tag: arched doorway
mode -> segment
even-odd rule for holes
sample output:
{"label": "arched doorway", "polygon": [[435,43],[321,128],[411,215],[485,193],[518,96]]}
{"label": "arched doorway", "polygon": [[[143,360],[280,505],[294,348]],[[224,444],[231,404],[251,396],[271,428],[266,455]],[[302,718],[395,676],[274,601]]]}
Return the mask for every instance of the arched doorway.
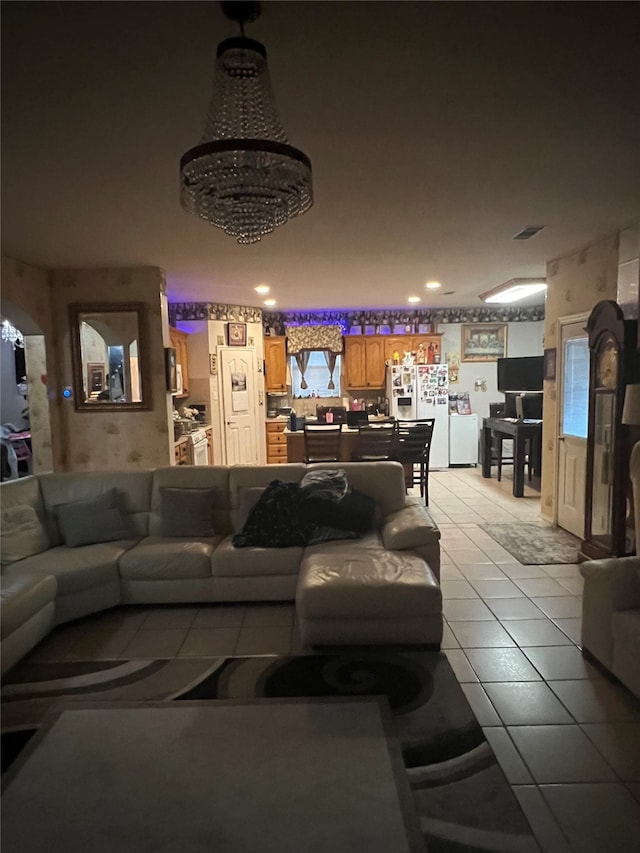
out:
{"label": "arched doorway", "polygon": [[[14,374],[16,383],[3,381],[0,394],[12,396],[18,400],[7,402],[6,409],[3,403],[3,410],[20,416],[15,426],[30,434],[31,457],[26,472],[24,464],[19,466],[19,473],[42,473],[53,470],[53,458],[50,409],[47,378],[47,364],[45,338],[42,330],[24,310],[3,299],[0,305],[1,317],[21,333],[23,344],[20,365],[24,364],[25,387],[20,387],[22,376],[18,377],[15,373],[17,359],[9,336],[1,350],[3,379]],[[17,408],[22,397],[24,404],[21,410]]]}

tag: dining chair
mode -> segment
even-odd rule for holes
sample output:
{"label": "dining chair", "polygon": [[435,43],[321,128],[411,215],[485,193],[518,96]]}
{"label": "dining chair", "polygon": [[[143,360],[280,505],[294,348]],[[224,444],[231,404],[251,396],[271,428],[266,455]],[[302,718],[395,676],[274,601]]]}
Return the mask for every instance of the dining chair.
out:
{"label": "dining chair", "polygon": [[304,424],[304,443],[305,447],[304,458],[305,463],[339,461],[340,457],[342,426],[342,422],[338,424]]}
{"label": "dining chair", "polygon": [[420,494],[428,507],[428,481],[430,446],[435,424],[435,418],[428,419],[396,420],[392,458],[402,463],[405,470],[405,482],[407,489],[416,485],[420,485]]}
{"label": "dining chair", "polygon": [[357,448],[353,456],[353,461],[383,461],[391,459],[395,435],[395,423],[361,426],[358,430]]}
{"label": "dining chair", "polygon": [[[497,481],[501,482],[502,469],[503,465],[514,465],[514,460],[513,439],[503,434],[496,430],[491,430],[491,444],[492,462],[494,459],[497,466]],[[505,416],[506,410],[506,403],[489,403],[490,417],[495,418],[500,418]],[[535,466],[532,457],[532,449],[527,441],[527,450],[525,458],[525,464],[528,470],[528,480],[532,481],[532,470]],[[506,456],[504,445],[505,440],[511,449],[511,454],[507,449]]]}

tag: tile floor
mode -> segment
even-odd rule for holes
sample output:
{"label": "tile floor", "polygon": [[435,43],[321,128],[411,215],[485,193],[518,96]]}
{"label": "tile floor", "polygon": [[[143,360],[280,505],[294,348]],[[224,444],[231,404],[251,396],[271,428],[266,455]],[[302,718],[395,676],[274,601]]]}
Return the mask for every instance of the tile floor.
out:
{"label": "tile floor", "polygon": [[[582,581],[577,565],[523,566],[477,526],[485,520],[539,522],[539,494],[526,486],[524,498],[513,499],[509,474],[503,472],[503,482],[482,479],[479,467],[430,473],[430,508],[442,531],[442,581],[445,622],[443,649],[531,824],[542,850],[554,853],[637,853],[640,849],[640,702],[584,660],[579,649]],[[292,604],[121,608],[59,628],[32,652],[30,660],[75,660],[109,658],[277,654],[306,652],[298,636]]]}

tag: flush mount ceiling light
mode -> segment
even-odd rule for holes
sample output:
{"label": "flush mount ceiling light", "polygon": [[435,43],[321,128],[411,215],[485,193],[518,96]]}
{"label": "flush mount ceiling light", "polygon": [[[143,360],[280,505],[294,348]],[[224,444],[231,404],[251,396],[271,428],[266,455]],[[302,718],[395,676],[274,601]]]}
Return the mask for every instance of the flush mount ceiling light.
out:
{"label": "flush mount ceiling light", "polygon": [[255,286],[254,290],[259,294],[263,295],[269,292],[271,287],[265,284]]}
{"label": "flush mount ceiling light", "polygon": [[420,302],[420,297],[416,296],[410,296],[407,301],[410,303],[416,303]]}
{"label": "flush mount ceiling light", "polygon": [[519,301],[546,290],[547,286],[546,281],[541,278],[514,278],[480,295],[479,298],[486,303],[501,304],[507,304]]}
{"label": "flush mount ceiling light", "polygon": [[307,211],[313,203],[311,163],[304,153],[290,145],[279,120],[271,90],[264,45],[244,36],[244,23],[254,21],[259,17],[261,4],[257,2],[221,2],[225,15],[240,24],[241,36],[225,39],[218,45],[213,94],[200,144],[186,152],[181,159],[181,204],[189,212],[220,228],[243,244],[254,243],[290,219]]}
{"label": "flush mount ceiling light", "polygon": [[270,307],[275,306],[276,304],[276,300],[272,298],[271,298],[264,300],[264,305]]}
{"label": "flush mount ceiling light", "polygon": [[441,283],[437,281],[432,280],[426,282],[425,287],[428,289],[433,290],[437,289],[441,287]]}

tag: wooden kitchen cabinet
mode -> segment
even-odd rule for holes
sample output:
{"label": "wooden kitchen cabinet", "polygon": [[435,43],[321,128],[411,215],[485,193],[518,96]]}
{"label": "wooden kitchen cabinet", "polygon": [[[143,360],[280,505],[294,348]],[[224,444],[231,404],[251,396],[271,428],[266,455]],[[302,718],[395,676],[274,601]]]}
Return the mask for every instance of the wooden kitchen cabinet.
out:
{"label": "wooden kitchen cabinet", "polygon": [[287,421],[274,421],[265,422],[266,436],[267,464],[283,464],[288,461],[287,452],[287,439],[284,431],[287,425]]}
{"label": "wooden kitchen cabinet", "polygon": [[192,465],[191,446],[191,442],[186,437],[182,437],[179,441],[175,443],[174,449],[175,455],[175,465]]}
{"label": "wooden kitchen cabinet", "polygon": [[382,389],[385,385],[386,362],[392,362],[394,352],[398,352],[400,363],[406,352],[417,352],[420,343],[424,345],[426,362],[429,344],[433,344],[435,352],[442,357],[441,346],[441,334],[414,336],[410,335],[400,336],[377,335],[345,337],[345,346],[343,370],[345,390],[369,388]]}
{"label": "wooden kitchen cabinet", "polygon": [[285,392],[287,389],[287,368],[286,337],[282,336],[272,336],[263,338],[264,354],[265,378],[265,390],[268,392]]}
{"label": "wooden kitchen cabinet", "polygon": [[189,369],[188,346],[188,334],[173,327],[169,327],[170,339],[170,344],[176,351],[176,364],[181,367],[183,389],[181,394],[173,395],[177,397],[188,397],[189,389]]}
{"label": "wooden kitchen cabinet", "polygon": [[384,355],[385,361],[393,361],[393,353],[397,350],[401,364],[405,352],[410,352],[417,353],[420,344],[423,344],[425,352],[425,361],[427,357],[429,344],[433,344],[435,352],[439,354],[442,359],[441,342],[442,334],[433,334],[427,335],[383,336],[384,344]]}
{"label": "wooden kitchen cabinet", "polygon": [[345,346],[343,370],[345,389],[383,388],[385,383],[385,367],[384,340],[382,336],[355,336],[345,338]]}

